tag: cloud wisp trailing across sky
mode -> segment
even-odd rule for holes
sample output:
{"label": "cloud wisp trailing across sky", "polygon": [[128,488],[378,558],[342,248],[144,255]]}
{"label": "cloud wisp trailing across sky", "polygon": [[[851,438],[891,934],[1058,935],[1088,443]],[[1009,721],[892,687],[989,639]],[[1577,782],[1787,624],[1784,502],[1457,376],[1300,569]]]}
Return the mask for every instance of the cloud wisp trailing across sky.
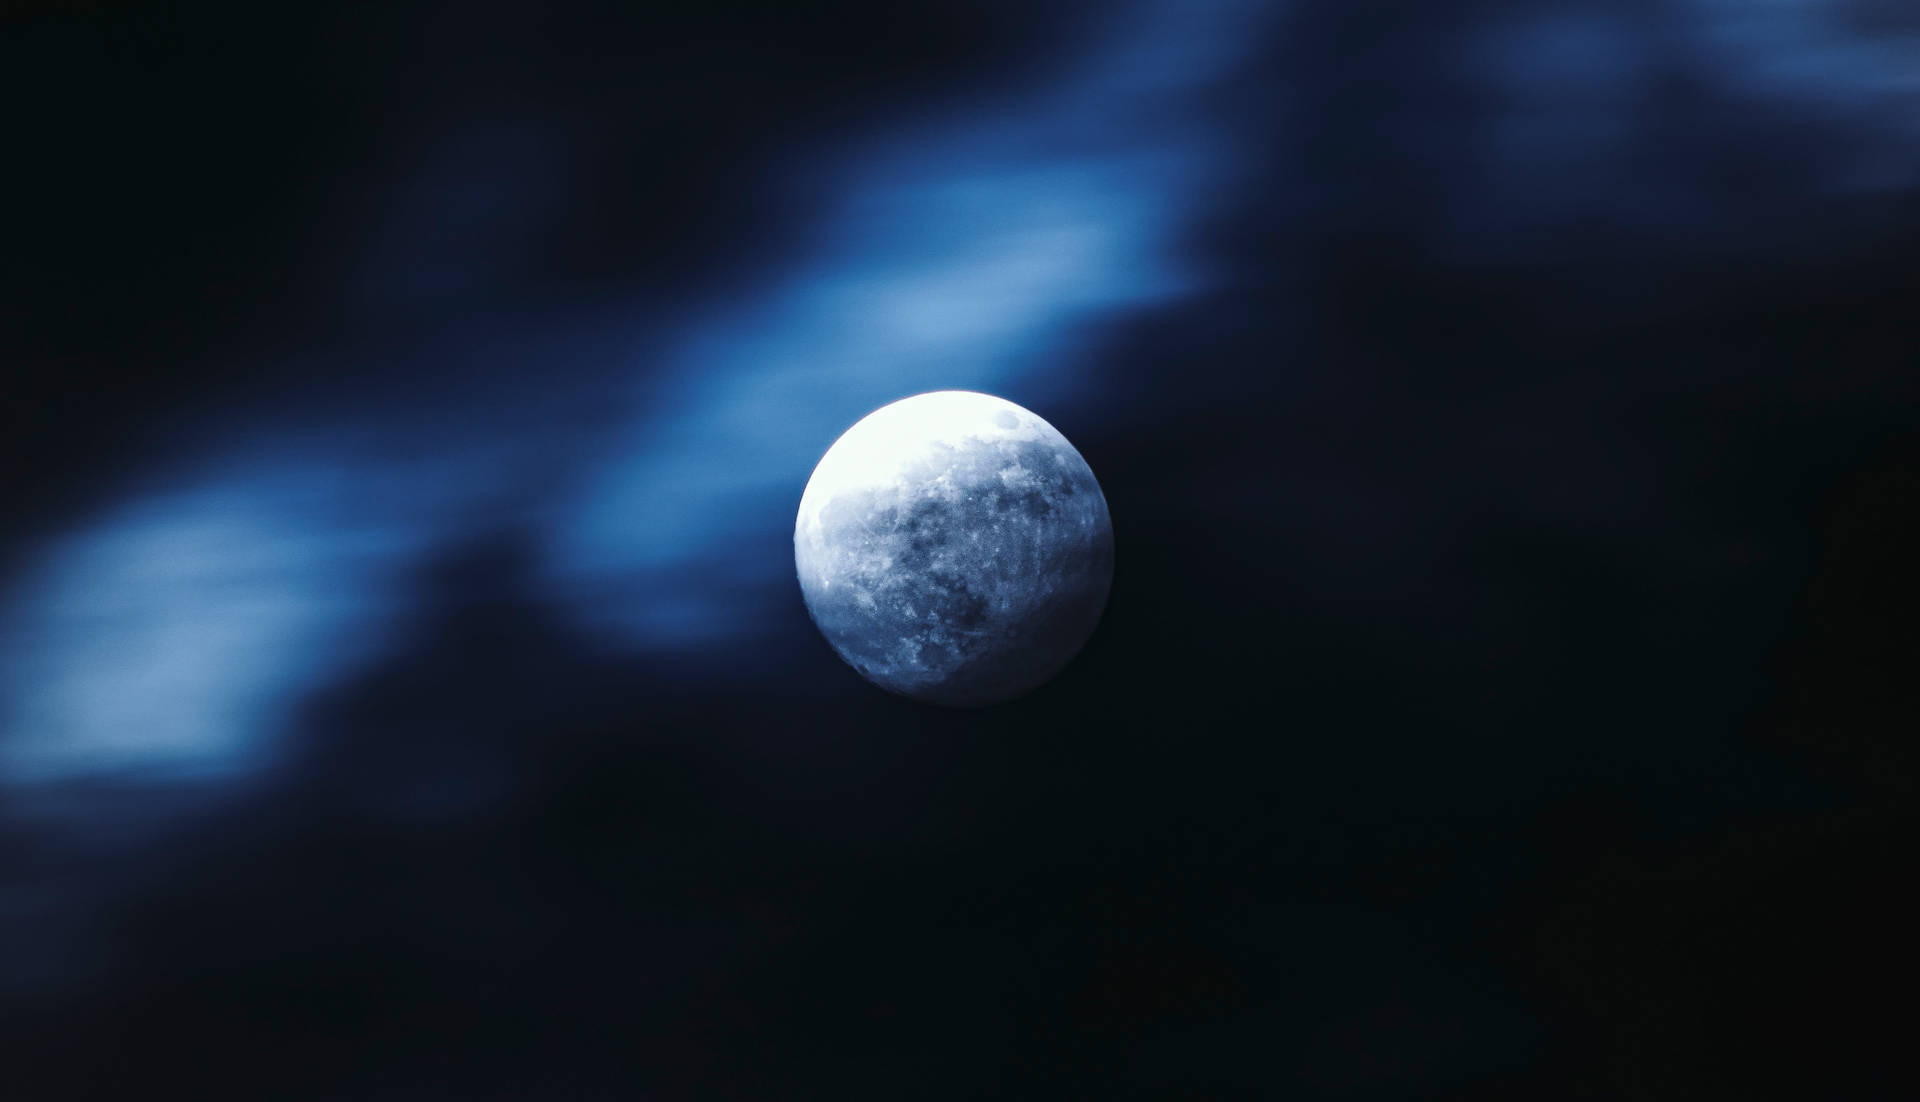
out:
{"label": "cloud wisp trailing across sky", "polygon": [[758,589],[789,564],[764,550],[790,536],[791,508],[814,462],[841,430],[874,408],[915,391],[958,388],[1010,393],[1044,408],[1093,383],[1086,364],[1075,362],[1066,338],[1079,323],[1191,293],[1206,277],[1178,256],[1177,241],[1216,169],[1221,137],[1195,109],[1191,96],[1232,66],[1254,10],[1246,4],[1161,4],[1139,6],[1115,18],[1081,56],[1036,93],[896,126],[852,152],[837,201],[813,233],[814,248],[770,284],[702,312],[681,336],[633,429],[615,439],[549,542],[548,580],[585,622],[618,645],[660,649],[738,638],[753,630]]}
{"label": "cloud wisp trailing across sky", "polygon": [[[1202,294],[1217,277],[1186,244],[1238,173],[1264,156],[1212,98],[1294,10],[1341,19],[1305,5],[1154,1],[1102,10],[1084,39],[1030,79],[889,114],[884,122],[757,161],[774,192],[791,171],[817,196],[795,248],[715,293],[675,296],[604,279],[591,291],[544,283],[527,302],[515,300],[586,167],[568,159],[581,119],[450,125],[387,190],[348,297],[367,331],[302,357],[390,356],[410,391],[356,393],[321,415],[278,404],[202,436],[170,469],[47,542],[6,585],[0,625],[0,777],[24,784],[105,773],[221,776],[260,764],[310,693],[349,675],[405,635],[413,576],[425,562],[485,530],[520,529],[536,547],[530,594],[614,652],[642,659],[748,648],[775,629],[791,588],[792,511],[812,465],[844,428],[875,407],[916,391],[959,387],[1000,392],[1070,428],[1073,403],[1102,384],[1078,336],[1112,318]],[[1588,3],[1495,10],[1470,35],[1420,41],[1422,64],[1466,70],[1481,99],[1467,123],[1437,115],[1420,188],[1447,190],[1446,226],[1468,252],[1553,246],[1559,225],[1601,213],[1610,225],[1667,218],[1693,231],[1738,221],[1692,190],[1711,173],[1638,171],[1656,115],[1648,106],[1662,66],[1701,69],[1721,98],[1803,115],[1837,135],[1828,188],[1910,185],[1915,66],[1914,31],[1864,36],[1816,4],[1691,1],[1633,20]],[[1301,139],[1301,151],[1393,140],[1353,119],[1298,117],[1284,125],[1362,130]],[[1340,176],[1360,159],[1332,163],[1323,206],[1375,202],[1374,180]],[[1270,78],[1306,97],[1347,76],[1329,70]],[[1326,210],[1281,194],[1272,205],[1314,218]]]}
{"label": "cloud wisp trailing across sky", "polygon": [[261,763],[287,705],[380,650],[381,621],[396,605],[394,565],[415,548],[409,534],[356,516],[328,467],[283,465],[148,493],[107,511],[84,528],[52,543],[16,584],[17,598],[0,624],[0,659],[4,659],[6,740],[0,743],[0,779],[40,783],[99,774],[213,778]]}
{"label": "cloud wisp trailing across sky", "polygon": [[[128,773],[149,778],[240,776],[268,761],[303,699],[400,644],[411,570],[489,522],[525,525],[544,549],[536,593],[616,650],[665,653],[746,643],[767,627],[767,593],[789,578],[791,515],[808,470],[842,429],[875,406],[919,389],[968,388],[1009,392],[1045,407],[1092,381],[1065,348],[1074,325],[1192,291],[1205,277],[1175,256],[1185,216],[1217,166],[1218,140],[1188,99],[1232,63],[1255,5],[1149,3],[1109,14],[1085,48],[1027,89],[929,111],[824,153],[836,186],[798,259],[739,293],[662,324],[657,310],[615,303],[593,319],[512,320],[513,346],[530,363],[498,370],[556,397],[502,423],[498,395],[451,401],[413,448],[393,446],[413,419],[376,407],[328,420],[269,414],[285,431],[217,435],[160,488],[137,491],[50,542],[14,585],[0,627],[0,684],[6,702],[0,778],[19,784]],[[561,377],[534,371],[532,361],[568,356],[581,328],[634,331],[629,346],[667,349],[644,362],[616,359]],[[511,491],[513,468],[539,454],[573,457],[572,492],[550,501]],[[578,409],[638,394],[627,424],[581,429]],[[487,344],[488,323],[465,318],[435,348]],[[416,280],[376,293],[420,305]],[[436,271],[432,288],[470,285],[459,270]],[[540,216],[486,208],[483,221]]]}

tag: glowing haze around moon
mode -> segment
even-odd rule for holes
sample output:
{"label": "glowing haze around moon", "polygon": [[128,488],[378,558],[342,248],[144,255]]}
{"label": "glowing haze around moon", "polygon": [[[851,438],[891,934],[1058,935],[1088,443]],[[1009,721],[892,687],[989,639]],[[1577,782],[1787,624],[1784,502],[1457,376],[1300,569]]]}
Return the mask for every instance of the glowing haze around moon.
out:
{"label": "glowing haze around moon", "polygon": [[982,706],[1021,696],[1053,677],[1081,649],[1099,621],[1111,585],[1114,551],[1109,511],[1091,468],[1064,436],[1034,413],[998,397],[967,391],[938,391],[904,399],[876,410],[847,430],[819,462],[803,494],[795,527],[795,555],[801,590],[810,615],[835,651],[862,676],[884,689],[924,702],[949,706]]}

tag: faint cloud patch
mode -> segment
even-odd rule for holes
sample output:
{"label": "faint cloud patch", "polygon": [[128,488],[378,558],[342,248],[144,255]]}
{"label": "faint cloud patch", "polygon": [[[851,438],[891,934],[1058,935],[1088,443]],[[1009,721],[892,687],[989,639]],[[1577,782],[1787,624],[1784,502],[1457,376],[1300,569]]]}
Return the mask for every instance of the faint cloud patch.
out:
{"label": "faint cloud patch", "polygon": [[850,155],[840,196],[816,229],[811,255],[778,281],[714,309],[690,326],[636,424],[606,455],[552,531],[547,577],[555,595],[586,624],[617,645],[664,648],[751,636],[767,616],[763,588],[790,575],[792,514],[812,465],[846,426],[889,400],[934,388],[1002,392],[1043,410],[1093,384],[1087,365],[1074,362],[1067,340],[1076,328],[1119,311],[1173,300],[1204,287],[1207,277],[1182,257],[1177,242],[1212,182],[1222,139],[1191,95],[1227,75],[1249,33],[1272,10],[1236,3],[1153,3],[1128,8],[1055,85],[1030,99],[899,130]]}
{"label": "faint cloud patch", "polygon": [[1908,11],[1904,18],[1890,18],[1887,5],[1829,0],[1690,0],[1689,40],[1725,92],[1758,105],[1799,110],[1815,122],[1849,129],[1858,146],[1824,166],[1828,185],[1855,190],[1880,190],[1911,186],[1920,175],[1920,22]]}
{"label": "faint cloud patch", "polygon": [[13,781],[51,781],[82,774],[132,772],[187,775],[221,773],[255,763],[277,704],[320,681],[350,654],[375,650],[376,614],[389,596],[380,571],[372,566],[387,549],[382,534],[340,528],[325,479],[296,471],[262,475],[141,498],[46,548],[37,567],[17,582],[20,598],[0,629],[5,740],[0,740],[0,774]]}

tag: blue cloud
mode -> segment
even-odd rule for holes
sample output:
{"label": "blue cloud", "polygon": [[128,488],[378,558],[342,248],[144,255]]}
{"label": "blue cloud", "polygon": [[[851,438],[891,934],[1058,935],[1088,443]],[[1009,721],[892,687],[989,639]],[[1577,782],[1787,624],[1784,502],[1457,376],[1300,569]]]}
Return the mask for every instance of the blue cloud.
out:
{"label": "blue cloud", "polygon": [[789,574],[792,513],[812,465],[843,429],[874,408],[908,394],[947,387],[1005,393],[1043,410],[1096,382],[1068,350],[1074,328],[1123,310],[1168,301],[1202,287],[1206,276],[1183,262],[1175,246],[1215,168],[1219,139],[1185,95],[1222,76],[1246,30],[1244,5],[1155,5],[1123,17],[1048,91],[985,113],[903,127],[850,156],[839,200],[815,230],[808,255],[776,279],[697,318],[671,350],[641,417],[613,446],[551,535],[548,578],[565,606],[617,645],[669,648],[751,635],[766,612],[760,587]]}
{"label": "blue cloud", "polygon": [[259,764],[271,749],[268,737],[284,722],[286,706],[350,660],[379,650],[381,616],[393,601],[388,532],[342,525],[326,470],[310,469],[240,474],[137,498],[44,549],[42,560],[19,580],[19,598],[0,626],[0,721],[8,735],[0,744],[0,778],[35,783],[119,772],[182,777],[229,774]]}

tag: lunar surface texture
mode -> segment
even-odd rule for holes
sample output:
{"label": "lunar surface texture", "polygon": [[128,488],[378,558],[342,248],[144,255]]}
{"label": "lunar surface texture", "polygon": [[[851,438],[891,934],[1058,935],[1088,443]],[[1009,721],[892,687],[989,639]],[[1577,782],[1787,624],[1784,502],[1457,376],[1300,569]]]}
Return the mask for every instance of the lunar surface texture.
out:
{"label": "lunar surface texture", "polygon": [[795,556],[802,593],[812,618],[836,652],[864,677],[887,690],[927,703],[956,707],[984,706],[1020,696],[1051,678],[1082,648],[1101,616],[1110,589],[1114,557],[1110,517],[1104,496],[1088,464],[1062,434],[1030,411],[997,397],[965,390],[920,394],[885,406],[856,423],[829,449],[814,471],[802,498],[795,530]]}

